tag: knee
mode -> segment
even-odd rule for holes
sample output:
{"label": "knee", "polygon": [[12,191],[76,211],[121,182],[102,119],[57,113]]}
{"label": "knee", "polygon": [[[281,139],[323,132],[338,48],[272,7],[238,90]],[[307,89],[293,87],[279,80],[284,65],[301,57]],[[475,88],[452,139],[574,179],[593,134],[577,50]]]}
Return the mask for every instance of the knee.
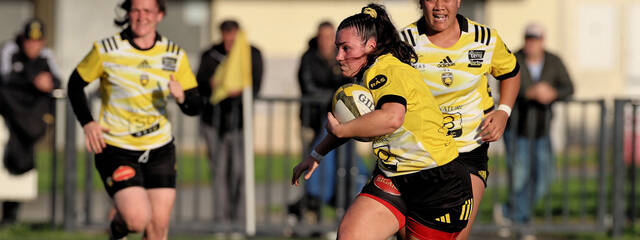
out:
{"label": "knee", "polygon": [[129,231],[136,232],[141,232],[145,230],[150,221],[150,216],[147,216],[143,214],[139,214],[141,215],[136,215],[128,218],[124,220]]}
{"label": "knee", "polygon": [[157,233],[163,233],[167,231],[169,226],[169,221],[168,219],[158,218],[154,218],[156,219],[152,219],[149,225],[150,225],[151,230]]}

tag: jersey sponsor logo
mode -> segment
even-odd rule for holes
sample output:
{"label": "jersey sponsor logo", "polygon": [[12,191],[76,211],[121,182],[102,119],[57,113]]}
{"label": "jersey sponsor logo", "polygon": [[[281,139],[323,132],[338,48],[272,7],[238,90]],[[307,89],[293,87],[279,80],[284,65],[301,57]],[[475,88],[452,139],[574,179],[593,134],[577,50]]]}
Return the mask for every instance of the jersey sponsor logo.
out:
{"label": "jersey sponsor logo", "polygon": [[443,125],[447,130],[447,135],[451,135],[454,139],[455,138],[462,136],[462,114],[460,113],[455,113],[451,114],[443,114],[445,115],[443,119],[444,123]]}
{"label": "jersey sponsor logo", "polygon": [[383,86],[387,83],[387,77],[384,75],[378,75],[368,82],[369,89],[374,90],[379,88]]}
{"label": "jersey sponsor logo", "polygon": [[463,108],[463,105],[460,105],[456,106],[440,106],[441,113],[442,112],[450,112],[457,111]]}
{"label": "jersey sponsor logo", "polygon": [[137,68],[142,69],[147,69],[151,68],[151,67],[148,61],[146,59],[144,60],[139,64],[138,63]]}
{"label": "jersey sponsor logo", "polygon": [[130,166],[129,166],[124,165],[119,167],[113,172],[112,177],[113,181],[117,182],[124,181],[130,179],[134,177],[136,173],[136,171]]}
{"label": "jersey sponsor logo", "polygon": [[424,63],[411,63],[412,67],[417,68],[415,69],[421,70],[428,69],[431,65]]}
{"label": "jersey sponsor logo", "polygon": [[468,67],[473,68],[477,68],[481,67],[483,63],[483,59],[485,54],[485,50],[469,50],[468,53],[469,62]]}
{"label": "jersey sponsor logo", "polygon": [[158,123],[151,126],[151,127],[141,131],[136,132],[131,134],[131,136],[136,137],[141,137],[148,134],[153,132],[159,129],[160,128],[160,124]]}
{"label": "jersey sponsor logo", "polygon": [[439,64],[437,66],[441,68],[450,67],[455,66],[455,64],[448,55],[442,60],[441,60]]}
{"label": "jersey sponsor logo", "polygon": [[453,74],[450,72],[446,71],[441,74],[441,78],[442,82],[445,86],[450,87],[453,83]]}
{"label": "jersey sponsor logo", "polygon": [[375,177],[374,181],[374,185],[377,187],[381,190],[389,194],[396,196],[400,196],[401,194],[397,188],[395,186],[391,180],[392,179],[387,178],[380,174],[379,174]]}
{"label": "jersey sponsor logo", "polygon": [[173,57],[164,57],[163,56],[162,61],[163,70],[167,71],[171,71],[175,72],[176,71],[177,59]]}

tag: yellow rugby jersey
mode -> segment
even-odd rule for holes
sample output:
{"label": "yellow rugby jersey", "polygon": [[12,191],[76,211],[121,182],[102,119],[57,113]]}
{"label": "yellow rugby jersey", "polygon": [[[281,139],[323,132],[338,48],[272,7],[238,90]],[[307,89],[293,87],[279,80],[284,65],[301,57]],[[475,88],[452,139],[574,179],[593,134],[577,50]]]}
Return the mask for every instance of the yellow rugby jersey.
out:
{"label": "yellow rugby jersey", "polygon": [[403,63],[389,53],[379,57],[364,73],[358,83],[368,88],[371,92],[378,110],[384,103],[391,102],[405,103],[406,111],[403,125],[391,134],[379,137],[372,142],[373,153],[379,158],[378,167],[389,177],[413,173],[425,169],[437,167],[445,164],[456,158],[458,154],[453,138],[447,135],[447,131],[443,126],[442,114],[439,110],[436,101],[429,91],[420,74],[417,70],[408,65]]}
{"label": "yellow rugby jersey", "polygon": [[185,51],[165,37],[156,34],[156,42],[152,48],[145,50],[138,49],[132,42],[129,31],[125,31],[95,42],[92,49],[77,67],[77,71],[84,81],[91,82],[99,78],[100,82],[101,106],[98,123],[102,126],[108,128],[109,132],[103,134],[107,144],[130,150],[145,150],[157,148],[171,141],[172,137],[171,126],[167,118],[166,106],[169,94],[168,84],[171,76],[179,83],[185,91],[198,86],[190,67]]}
{"label": "yellow rugby jersey", "polygon": [[492,110],[494,105],[486,74],[490,74],[500,81],[514,76],[519,72],[519,67],[514,56],[500,37],[496,30],[469,20],[461,15],[456,15],[461,31],[461,35],[458,41],[452,46],[448,48],[441,48],[431,43],[426,34],[426,24],[423,18],[409,25],[400,31],[401,38],[412,46],[418,55],[418,62],[412,65],[421,72],[424,80],[437,101],[444,118],[444,125],[456,141],[459,152],[469,152],[482,144],[479,129],[485,114]]}

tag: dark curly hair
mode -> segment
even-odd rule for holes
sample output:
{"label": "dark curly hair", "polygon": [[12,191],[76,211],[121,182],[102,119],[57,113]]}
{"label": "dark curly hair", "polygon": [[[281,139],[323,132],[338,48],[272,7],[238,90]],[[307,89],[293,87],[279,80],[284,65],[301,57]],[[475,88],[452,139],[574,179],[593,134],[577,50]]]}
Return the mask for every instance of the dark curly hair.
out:
{"label": "dark curly hair", "polygon": [[[131,10],[132,0],[124,0],[119,6],[119,8],[124,10],[128,13],[123,17],[121,17],[114,19],[114,23],[118,26],[122,27],[129,24],[130,19],[129,18],[128,14]],[[156,0],[156,3],[160,12],[162,12],[166,14],[166,0]]]}
{"label": "dark curly hair", "polygon": [[[379,56],[390,53],[404,63],[409,64],[417,61],[417,55],[412,47],[401,40],[397,30],[391,21],[386,11],[382,5],[371,3],[362,9],[361,13],[350,16],[343,20],[338,27],[338,31],[347,28],[354,28],[364,42],[371,38],[376,39],[376,50],[369,55],[369,60],[373,60]],[[372,13],[371,9],[376,12]]]}

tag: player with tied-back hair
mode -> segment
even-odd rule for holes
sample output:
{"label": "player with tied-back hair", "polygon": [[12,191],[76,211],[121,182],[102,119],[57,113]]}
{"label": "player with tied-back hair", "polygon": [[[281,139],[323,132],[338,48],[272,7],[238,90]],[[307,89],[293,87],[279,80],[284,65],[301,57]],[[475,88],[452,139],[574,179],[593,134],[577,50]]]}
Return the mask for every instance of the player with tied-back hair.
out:
{"label": "player with tied-back hair", "polygon": [[[197,88],[197,82],[191,70],[185,51],[173,42],[156,32],[157,25],[165,15],[166,5],[164,0],[125,0],[119,6],[127,12],[125,19],[117,19],[116,24],[126,28],[121,32],[95,42],[92,49],[78,65],[69,80],[68,95],[77,118],[83,127],[87,149],[95,153],[95,164],[108,194],[112,197],[117,213],[110,223],[110,239],[122,239],[130,232],[144,232],[143,239],[167,239],[169,221],[176,194],[176,155],[170,123],[167,116],[168,97],[172,96],[183,112],[188,115],[198,115],[202,104]],[[100,83],[101,110],[97,122],[91,115],[83,88],[97,78]]]}
{"label": "player with tied-back hair", "polygon": [[336,41],[338,52],[336,59],[339,63],[344,76],[353,78],[355,83],[362,85],[371,91],[375,104],[375,110],[351,121],[339,123],[332,114],[328,114],[328,123],[326,127],[329,133],[310,155],[293,169],[292,184],[298,185],[299,177],[306,171],[305,180],[310,177],[326,153],[344,143],[348,138],[359,137],[368,138],[373,136],[373,151],[377,159],[377,166],[370,180],[348,209],[341,222],[338,231],[338,239],[386,239],[406,227],[406,239],[453,239],[466,225],[473,203],[470,176],[464,165],[456,160],[458,153],[453,139],[443,126],[443,117],[433,96],[418,71],[409,65],[418,59],[412,47],[402,41],[385,10],[381,5],[369,4],[361,12],[343,20],[339,26]]}

